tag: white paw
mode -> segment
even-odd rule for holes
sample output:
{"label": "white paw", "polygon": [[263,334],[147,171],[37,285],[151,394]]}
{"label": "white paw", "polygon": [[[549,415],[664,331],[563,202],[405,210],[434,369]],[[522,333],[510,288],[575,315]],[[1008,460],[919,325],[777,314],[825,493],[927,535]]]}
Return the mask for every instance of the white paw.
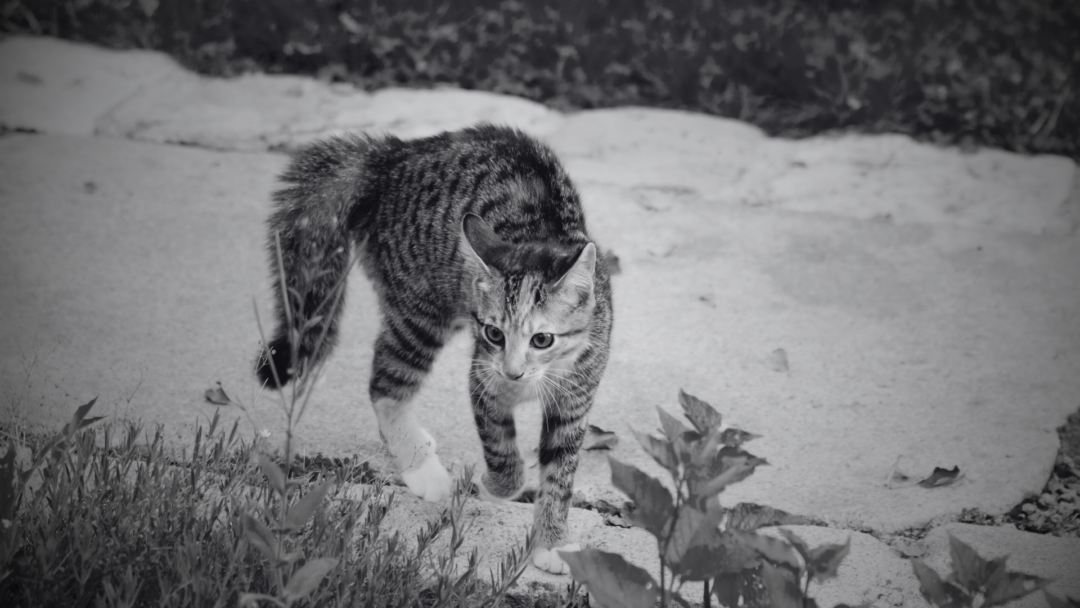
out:
{"label": "white paw", "polygon": [[410,492],[428,502],[439,502],[451,495],[452,479],[436,454],[430,454],[420,463],[401,472],[400,475]]}
{"label": "white paw", "polygon": [[544,571],[555,574],[567,574],[570,572],[569,567],[562,558],[558,555],[558,551],[574,552],[581,551],[581,546],[576,543],[572,543],[563,546],[550,549],[540,549],[536,551],[533,557],[533,565]]}

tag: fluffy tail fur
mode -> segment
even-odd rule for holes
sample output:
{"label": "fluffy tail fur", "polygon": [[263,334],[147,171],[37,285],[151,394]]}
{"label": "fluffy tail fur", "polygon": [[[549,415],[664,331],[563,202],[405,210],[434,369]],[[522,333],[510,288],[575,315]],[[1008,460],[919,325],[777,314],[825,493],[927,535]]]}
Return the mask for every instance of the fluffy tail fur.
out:
{"label": "fluffy tail fur", "polygon": [[268,345],[269,357],[264,349],[257,360],[255,372],[264,385],[271,388],[302,376],[325,358],[336,344],[340,314],[344,304],[345,281],[351,267],[355,245],[361,240],[371,219],[373,205],[369,201],[365,164],[380,142],[359,136],[333,138],[308,145],[297,152],[281,179],[285,186],[274,194],[275,211],[269,220],[269,246],[271,275],[276,297],[276,330]]}

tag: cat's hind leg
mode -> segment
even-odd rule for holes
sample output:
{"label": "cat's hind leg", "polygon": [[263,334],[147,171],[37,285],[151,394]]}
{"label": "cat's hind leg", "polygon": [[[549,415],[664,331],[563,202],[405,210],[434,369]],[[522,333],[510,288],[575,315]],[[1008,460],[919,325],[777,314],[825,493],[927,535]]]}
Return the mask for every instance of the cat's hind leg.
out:
{"label": "cat's hind leg", "polygon": [[370,394],[379,425],[380,435],[392,456],[395,469],[411,492],[427,501],[438,502],[449,496],[452,488],[452,479],[437,455],[435,439],[418,423],[411,406],[412,398],[430,369],[435,355],[442,344],[440,332],[428,329],[422,324],[397,315],[387,315],[382,331],[376,341],[370,389]]}

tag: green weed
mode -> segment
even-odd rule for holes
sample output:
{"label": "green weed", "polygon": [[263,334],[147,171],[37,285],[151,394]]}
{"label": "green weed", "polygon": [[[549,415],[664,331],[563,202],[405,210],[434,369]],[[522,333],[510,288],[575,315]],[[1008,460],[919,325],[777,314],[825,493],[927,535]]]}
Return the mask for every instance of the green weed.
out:
{"label": "green weed", "polygon": [[[809,593],[810,585],[836,578],[840,565],[850,552],[850,542],[810,547],[792,531],[779,528],[780,539],[754,530],[775,524],[783,515],[766,509],[749,518],[737,509],[722,508],[718,497],[728,485],[742,481],[767,462],[743,450],[741,445],[757,436],[735,428],[721,428],[722,416],[709,404],[680,390],[679,401],[692,429],[660,407],[661,436],[634,432],[643,449],[670,474],[675,492],[635,467],[609,457],[613,485],[633,499],[635,507],[628,517],[631,523],[648,531],[656,538],[660,564],[660,580],[616,554],[593,549],[561,553],[575,581],[584,584],[600,608],[645,608],[690,605],[679,592],[686,581],[704,581],[703,606],[710,607],[713,595],[723,606],[770,606],[778,608],[818,608]],[[958,539],[950,537],[953,571],[945,580],[918,559],[911,562],[924,596],[939,608],[966,608],[999,606],[1044,588],[1051,581],[1006,570],[1004,558],[987,561]],[[1050,608],[1076,607],[1077,601],[1046,594]]]}

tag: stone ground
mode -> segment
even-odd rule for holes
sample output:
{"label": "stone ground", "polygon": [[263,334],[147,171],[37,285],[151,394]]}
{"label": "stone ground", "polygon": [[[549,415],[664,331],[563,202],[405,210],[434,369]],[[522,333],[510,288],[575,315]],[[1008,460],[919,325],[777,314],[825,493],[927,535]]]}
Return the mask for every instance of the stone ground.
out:
{"label": "stone ground", "polygon": [[[1043,493],[1060,447],[1056,430],[1080,404],[1080,174],[1072,160],[1050,156],[1027,157],[989,149],[968,153],[915,143],[906,137],[844,135],[793,141],[772,139],[744,123],[682,112],[629,108],[562,114],[520,99],[458,90],[360,92],[298,77],[253,75],[231,80],[206,79],[187,72],[159,53],[110,51],[44,38],[9,37],[0,41],[0,169],[0,295],[5,310],[0,322],[0,380],[22,416],[54,425],[87,398],[100,394],[101,411],[163,424],[181,442],[216,411],[202,395],[218,382],[246,407],[246,428],[282,437],[283,419],[271,396],[259,393],[249,370],[259,339],[254,308],[266,321],[271,303],[263,246],[269,196],[291,148],[319,137],[353,128],[414,138],[483,121],[511,124],[548,142],[559,154],[582,194],[593,235],[620,258],[622,273],[614,279],[616,320],[612,359],[590,421],[621,438],[610,454],[660,476],[629,432],[657,428],[655,405],[674,411],[679,387],[714,404],[731,424],[763,436],[747,447],[772,464],[724,494],[725,504],[753,502],[797,513],[828,526],[797,529],[812,545],[852,538],[853,549],[838,578],[818,590],[818,601],[924,606],[910,566],[892,541],[920,530],[927,563],[945,572],[949,532],[989,555],[1010,554],[1010,568],[1057,578],[1050,590],[1080,598],[1080,540],[956,522],[965,511],[998,516]],[[299,432],[303,451],[330,455],[377,454],[378,437],[365,392],[377,316],[370,287],[359,276],[350,283],[341,343]],[[482,461],[466,398],[467,339],[449,344],[418,400],[444,460],[456,469]],[[656,571],[655,547],[643,531],[607,526],[597,511],[574,509],[570,522],[579,539]],[[523,537],[531,506],[472,504],[477,542],[490,556]],[[610,486],[605,452],[586,452],[575,488],[583,506],[626,500]],[[885,484],[895,466],[919,479],[938,467],[960,467],[959,482],[933,489]],[[399,524],[405,528],[437,513],[439,507],[404,499]],[[565,587],[566,580],[529,570],[520,588]],[[522,436],[538,436],[538,413],[521,411]]]}

